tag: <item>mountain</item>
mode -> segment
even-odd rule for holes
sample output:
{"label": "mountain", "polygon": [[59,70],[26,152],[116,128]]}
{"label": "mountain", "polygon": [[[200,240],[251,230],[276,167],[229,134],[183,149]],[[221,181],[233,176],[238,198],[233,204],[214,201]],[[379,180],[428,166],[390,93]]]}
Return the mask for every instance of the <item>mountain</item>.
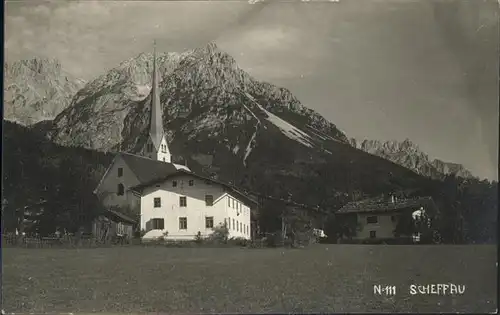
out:
{"label": "mountain", "polygon": [[[332,124],[316,113],[302,105],[288,90],[255,80],[237,66],[233,58],[219,49],[213,42],[205,47],[182,53],[165,53],[158,56],[159,69],[162,79],[161,90],[166,124],[178,121],[186,110],[190,112],[190,119],[209,109],[213,115],[216,111],[219,118],[229,119],[238,118],[229,116],[236,109],[246,116],[252,115],[245,107],[254,106],[251,98],[255,98],[266,109],[281,117],[303,126],[308,126],[346,143],[347,137]],[[127,140],[123,131],[131,128],[126,124],[138,109],[149,103],[149,93],[151,84],[152,54],[143,54],[126,61],[88,84],[78,92],[70,106],[54,121],[56,131],[53,139],[62,144],[77,145],[107,150],[117,148],[121,142]],[[109,121],[109,115],[120,119]],[[97,127],[100,135],[96,140]],[[90,113],[99,113],[99,115],[90,115]]]}
{"label": "mountain", "polygon": [[359,142],[354,139],[350,139],[351,145],[368,153],[381,157],[412,170],[421,175],[433,178],[440,179],[447,175],[453,175],[464,178],[473,178],[472,173],[459,164],[446,162],[437,159],[431,160],[428,155],[421,151],[419,147],[408,139],[401,142],[393,141],[364,140]]}
{"label": "mountain", "polygon": [[[329,199],[349,195],[378,194],[389,191],[418,187],[427,180],[400,166],[351,147],[348,138],[334,125],[312,110],[306,107],[286,89],[256,80],[239,68],[233,58],[211,43],[204,47],[182,53],[161,53],[158,59],[161,74],[160,99],[163,109],[163,122],[174,158],[185,158],[191,168],[247,188],[279,196],[287,196],[290,192],[298,202],[313,204],[328,203]],[[72,104],[56,117],[49,133],[52,140],[65,146],[80,146],[104,151],[119,150],[137,152],[143,143],[149,114],[152,55],[144,53],[123,63],[89,83],[74,96]]]}
{"label": "mountain", "polygon": [[50,120],[54,118],[65,108],[70,104],[72,98],[79,89],[83,87],[84,82],[73,77],[65,71],[57,60],[49,59],[33,58],[35,59],[17,61],[10,64],[4,64],[4,116],[6,119],[16,121],[24,125],[30,125],[45,120]]}

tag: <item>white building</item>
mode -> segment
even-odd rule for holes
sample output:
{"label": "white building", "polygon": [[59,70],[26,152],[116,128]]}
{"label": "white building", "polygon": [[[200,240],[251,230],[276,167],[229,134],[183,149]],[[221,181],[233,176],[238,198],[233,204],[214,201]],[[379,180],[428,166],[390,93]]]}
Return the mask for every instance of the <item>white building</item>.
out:
{"label": "white building", "polygon": [[256,203],[229,185],[183,170],[178,171],[161,179],[131,188],[133,192],[140,196],[141,219],[140,226],[146,233],[142,239],[154,239],[162,236],[169,240],[193,240],[199,234],[203,237],[209,236],[217,226],[221,226],[225,224],[229,231],[229,238],[236,237],[251,239],[251,209]]}

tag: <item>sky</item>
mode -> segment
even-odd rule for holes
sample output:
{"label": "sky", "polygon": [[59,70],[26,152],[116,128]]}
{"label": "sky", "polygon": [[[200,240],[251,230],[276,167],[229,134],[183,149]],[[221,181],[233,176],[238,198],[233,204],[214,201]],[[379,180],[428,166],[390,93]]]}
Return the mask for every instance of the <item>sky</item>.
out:
{"label": "sky", "polygon": [[203,46],[212,41],[235,58],[239,65],[257,79],[288,88],[306,106],[315,110],[335,124],[350,137],[358,139],[399,140],[410,139],[431,157],[462,164],[478,177],[498,180],[498,68],[498,19],[499,5],[497,1],[468,0],[435,1],[429,0],[390,0],[290,1],[266,0],[253,4],[243,1],[95,1],[7,1],[5,9],[5,58],[7,62],[35,57],[57,58],[68,72],[88,81],[123,61],[151,49],[155,38],[159,50],[177,52]]}

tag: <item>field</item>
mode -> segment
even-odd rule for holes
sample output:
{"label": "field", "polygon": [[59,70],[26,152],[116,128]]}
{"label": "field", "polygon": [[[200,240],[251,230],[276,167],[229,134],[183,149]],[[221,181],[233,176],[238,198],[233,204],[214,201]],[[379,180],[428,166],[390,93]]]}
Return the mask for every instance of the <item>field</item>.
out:
{"label": "field", "polygon": [[[467,312],[474,313],[496,310],[497,277],[495,264],[497,257],[496,246],[426,246],[316,245],[305,249],[173,248],[139,246],[91,249],[34,249],[12,248],[3,249],[3,309],[7,312],[148,312],[161,311],[181,313],[238,312],[369,312],[393,311],[404,312]],[[467,285],[465,294],[458,296],[409,295],[409,285],[414,284],[451,283]],[[372,289],[374,284],[397,285],[396,296],[375,296]]]}

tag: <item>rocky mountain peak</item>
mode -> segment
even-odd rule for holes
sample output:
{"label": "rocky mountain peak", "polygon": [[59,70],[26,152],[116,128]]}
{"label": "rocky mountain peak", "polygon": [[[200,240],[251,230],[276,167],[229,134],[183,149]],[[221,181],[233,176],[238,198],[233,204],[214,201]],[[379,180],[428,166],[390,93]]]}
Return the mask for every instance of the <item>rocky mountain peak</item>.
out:
{"label": "rocky mountain peak", "polygon": [[211,41],[206,44],[206,45],[195,49],[195,50],[193,51],[202,53],[204,52],[208,54],[222,53],[220,52],[222,52],[217,45],[215,41]]}
{"label": "rocky mountain peak", "polygon": [[55,73],[57,74],[61,72],[61,66],[60,62],[56,59],[50,58],[43,58],[35,57],[35,58],[23,60],[16,61],[9,65],[4,65],[4,69],[7,69],[12,75],[16,75],[27,74],[28,72],[40,74],[51,74]]}
{"label": "rocky mountain peak", "polygon": [[8,64],[4,63],[4,118],[26,125],[33,124],[43,120],[52,119],[69,105],[73,96],[85,83],[83,80],[76,78],[64,70],[61,64],[58,60],[49,58],[34,58],[26,60],[21,60]]}
{"label": "rocky mountain peak", "polygon": [[389,160],[412,170],[419,174],[433,178],[441,178],[445,175],[453,174],[465,178],[469,178],[473,175],[460,164],[445,162],[437,159],[431,160],[428,155],[421,150],[418,145],[407,138],[402,141],[391,140],[387,141],[371,140],[366,140],[358,141],[352,138],[349,142],[354,147],[369,153]]}

